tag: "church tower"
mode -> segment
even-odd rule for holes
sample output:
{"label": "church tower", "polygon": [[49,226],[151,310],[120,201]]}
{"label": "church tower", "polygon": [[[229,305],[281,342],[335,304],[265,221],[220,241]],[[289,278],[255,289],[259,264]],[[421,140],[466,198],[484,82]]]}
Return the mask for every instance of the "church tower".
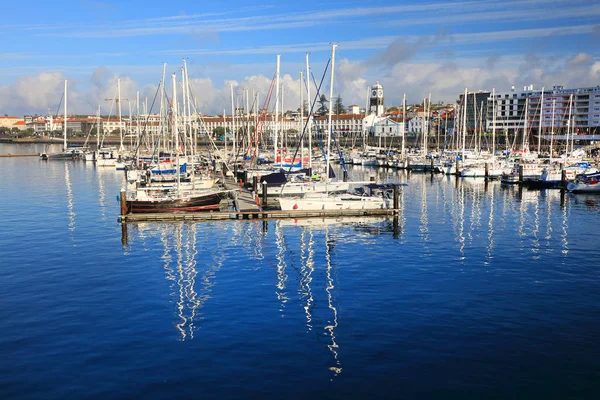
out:
{"label": "church tower", "polygon": [[370,96],[370,107],[369,112],[378,116],[383,115],[384,111],[384,106],[383,87],[377,81],[376,84],[372,86]]}

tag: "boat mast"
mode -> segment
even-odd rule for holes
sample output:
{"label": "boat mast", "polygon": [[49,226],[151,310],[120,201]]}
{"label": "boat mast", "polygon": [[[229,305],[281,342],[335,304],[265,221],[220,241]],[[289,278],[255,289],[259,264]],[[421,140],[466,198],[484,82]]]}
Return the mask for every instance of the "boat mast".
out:
{"label": "boat mast", "polygon": [[186,121],[187,119],[186,127],[189,132],[190,136],[191,147],[190,152],[194,156],[196,153],[197,142],[196,139],[195,132],[193,128],[192,115],[192,109],[190,92],[191,86],[189,82],[189,76],[186,59],[184,57],[183,61],[185,80],[184,92],[185,94],[185,101],[186,107],[184,111],[186,114]]}
{"label": "boat mast", "polygon": [[570,122],[571,130],[571,150],[570,154],[572,154],[574,150],[574,145],[575,125],[575,117],[571,111],[572,111],[573,103],[574,101],[573,94],[571,94],[571,99],[570,114],[570,118],[571,124]]}
{"label": "boat mast", "polygon": [[65,80],[64,85],[64,118],[63,137],[63,151],[67,151],[67,80]]}
{"label": "boat mast", "polygon": [[309,158],[309,167],[312,175],[312,134],[311,132],[312,112],[310,92],[310,74],[309,57],[308,53],[305,53],[306,69],[306,79],[307,95],[308,107],[307,124],[308,144],[309,150],[308,154]]}
{"label": "boat mast", "polygon": [[540,103],[540,112],[539,121],[538,140],[538,144],[537,149],[538,147],[538,153],[541,153],[541,138],[542,134],[543,114],[544,93],[544,88],[542,88]]}
{"label": "boat mast", "polygon": [[424,139],[425,141],[425,153],[427,156],[428,152],[428,139],[430,126],[431,114],[430,116],[431,110],[431,93],[429,93],[427,100],[427,104],[426,125],[426,134]]}
{"label": "boat mast", "polygon": [[525,109],[524,126],[523,130],[522,147],[522,151],[525,152],[526,136],[527,138],[528,132],[528,111],[529,101],[528,103],[529,98],[527,96],[525,103]]}
{"label": "boat mast", "polygon": [[122,119],[121,95],[120,84],[120,77],[117,81],[118,101],[119,122],[120,136],[120,147],[119,152],[123,152],[124,149],[123,142]]}
{"label": "boat mast", "polygon": [[496,123],[496,103],[495,88],[493,88],[492,93],[492,107],[493,111],[492,120],[492,156],[495,157],[495,143]]}
{"label": "boat mast", "polygon": [[[166,114],[165,105],[165,87],[166,67],[166,63],[163,63],[163,70],[162,77],[160,85],[160,96],[161,94],[160,101],[160,128],[157,134],[158,138],[158,142],[160,145],[160,141],[165,133],[163,130],[165,126],[165,112]],[[158,161],[160,158],[160,148],[158,148],[156,152]],[[164,147],[166,144],[166,140],[163,145]],[[157,140],[152,140],[155,142]]]}
{"label": "boat mast", "polygon": [[275,114],[274,137],[274,167],[277,163],[278,149],[278,140],[279,118],[279,85],[280,63],[280,55],[277,55],[276,68],[276,81],[275,86],[276,90],[275,103]]}
{"label": "boat mast", "polygon": [[402,157],[404,157],[405,147],[405,141],[406,121],[406,95],[404,92],[403,97],[403,114],[402,123],[403,121],[402,130],[402,136],[401,153]]}
{"label": "boat mast", "polygon": [[467,88],[465,88],[463,99],[463,103],[462,107],[463,111],[463,124],[462,145],[462,155],[461,157],[464,164],[465,157],[466,135],[467,125],[466,121],[467,105]]}
{"label": "boat mast", "polygon": [[552,105],[552,113],[551,132],[550,152],[550,162],[552,162],[553,150],[553,145],[554,129],[555,109],[556,100],[554,99],[553,98]]}
{"label": "boat mast", "polygon": [[573,96],[571,93],[569,103],[569,115],[567,125],[566,145],[566,155],[568,158],[569,152],[569,138],[571,129],[571,125],[572,105]]}
{"label": "boat mast", "polygon": [[[136,94],[136,107],[137,111],[136,128],[137,133],[136,150],[136,154],[139,159],[139,149],[141,141],[141,136],[140,115],[140,102],[139,91],[137,91]],[[139,164],[136,159],[136,165],[138,165]]]}
{"label": "boat mast", "polygon": [[473,141],[475,148],[475,154],[479,153],[478,141],[477,128],[477,111],[476,96],[476,92],[473,92],[473,112],[474,130],[474,134]]}
{"label": "boat mast", "polygon": [[181,117],[183,128],[182,127],[183,137],[183,141],[182,139],[184,152],[184,157],[187,157],[188,153],[187,136],[187,117],[186,113],[187,105],[186,89],[187,85],[186,83],[185,68],[181,66],[180,71],[182,78],[181,84],[182,86],[182,104]]}
{"label": "boat mast", "polygon": [[175,169],[177,178],[177,189],[178,195],[180,192],[180,175],[179,156],[178,135],[178,116],[177,107],[178,109],[177,100],[177,86],[176,75],[174,72],[172,75],[172,103],[173,133],[174,149],[176,153],[176,165]]}
{"label": "boat mast", "polygon": [[[328,112],[328,124],[327,147],[326,172],[326,194],[328,191],[327,185],[329,181],[330,155],[330,150],[332,127],[332,112],[333,107],[330,106]],[[334,77],[335,55],[335,49],[338,45],[334,44],[332,45],[331,62],[330,92],[329,95],[330,101],[331,101],[333,94]]]}
{"label": "boat mast", "polygon": [[[231,123],[232,131],[234,139],[233,150],[233,155],[235,158],[235,143],[236,133],[235,118],[235,114],[234,95],[233,84],[230,84],[231,109],[232,111],[232,119]],[[227,135],[225,131],[225,143],[227,143]],[[227,146],[224,151],[227,152]]]}
{"label": "boat mast", "polygon": [[[284,147],[286,152],[288,147],[287,140],[287,132],[283,129],[284,123],[284,84],[282,81],[281,88],[281,122],[282,126],[281,131],[281,143],[283,149]],[[283,154],[282,152],[281,164],[283,164]]]}
{"label": "boat mast", "polygon": [[[299,134],[301,139],[300,143],[301,153],[301,168],[304,168],[304,151],[303,142],[304,144],[302,132],[303,134],[303,122],[304,124],[303,117],[304,117],[303,112],[303,92],[302,88],[303,78],[303,73],[304,72],[300,71],[300,78],[299,82],[300,88],[299,87],[300,95],[300,111]],[[292,162],[293,164],[293,159]]]}
{"label": "boat mast", "polygon": [[482,150],[482,144],[483,126],[483,107],[484,105],[483,100],[480,105],[479,122],[479,129],[480,131],[478,137],[478,146],[480,153]]}
{"label": "boat mast", "polygon": [[97,142],[97,146],[96,150],[99,150],[100,148],[100,106],[99,104],[98,107],[96,122],[96,130]]}
{"label": "boat mast", "polygon": [[[129,127],[128,131],[130,136],[130,148],[133,147],[133,141],[131,136],[132,132],[132,113],[131,102],[128,98],[128,103],[129,117],[128,115],[129,123]],[[127,131],[126,132],[127,134]]]}
{"label": "boat mast", "polygon": [[[251,115],[249,103],[249,90],[245,88],[246,98],[246,133],[248,146],[249,148],[251,140],[250,125],[250,119]],[[243,138],[242,141],[243,143]]]}
{"label": "boat mast", "polygon": [[366,98],[364,99],[366,100],[365,105],[365,118],[363,122],[363,151],[366,152],[367,150],[367,126],[368,122],[367,118],[370,114],[369,113],[369,102],[370,86],[367,86]]}
{"label": "boat mast", "polygon": [[426,145],[427,147],[426,139],[427,135],[426,134],[426,98],[424,98],[423,103],[423,115],[421,121],[421,125],[422,129],[421,129],[423,136],[423,140],[422,144],[423,148],[423,155],[426,156],[427,154]]}

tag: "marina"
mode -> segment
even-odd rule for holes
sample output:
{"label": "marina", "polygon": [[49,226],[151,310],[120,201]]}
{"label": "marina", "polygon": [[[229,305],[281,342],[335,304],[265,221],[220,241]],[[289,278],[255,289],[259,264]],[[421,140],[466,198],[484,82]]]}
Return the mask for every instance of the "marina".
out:
{"label": "marina", "polygon": [[178,3],[61,0],[57,2],[5,3],[0,101],[0,400],[85,399],[596,399],[600,377],[600,265],[597,261],[600,219],[600,64],[597,52],[600,5],[585,0],[479,1],[300,2]]}
{"label": "marina", "polygon": [[[600,198],[552,190],[529,190],[525,186],[503,185],[499,181],[359,166],[349,168],[349,179],[403,183],[396,228],[393,215],[364,215],[292,218],[251,219],[195,220],[209,213],[177,213],[177,220],[136,221],[134,213],[126,224],[118,224],[119,202],[116,198],[124,182],[124,173],[81,161],[51,162],[25,157],[0,159],[2,170],[11,172],[1,196],[3,265],[0,292],[5,309],[0,348],[13,371],[0,377],[3,396],[15,395],[21,380],[29,380],[32,395],[108,395],[116,384],[125,396],[202,392],[207,396],[231,396],[240,388],[257,395],[285,392],[297,384],[310,384],[314,392],[340,398],[349,395],[382,397],[412,395],[426,384],[434,390],[447,390],[446,382],[452,380],[455,393],[485,396],[493,392],[503,397],[513,395],[584,396],[596,383],[599,288],[597,267],[589,258],[595,247],[594,230],[600,216]],[[402,371],[392,385],[381,368]],[[21,352],[17,344],[24,339],[36,351]],[[520,382],[517,388],[505,386],[505,378]],[[19,208],[10,207],[11,199],[21,199]],[[56,385],[67,375],[79,377]],[[126,226],[127,241],[122,241],[122,226]],[[549,367],[560,361],[561,371]]]}

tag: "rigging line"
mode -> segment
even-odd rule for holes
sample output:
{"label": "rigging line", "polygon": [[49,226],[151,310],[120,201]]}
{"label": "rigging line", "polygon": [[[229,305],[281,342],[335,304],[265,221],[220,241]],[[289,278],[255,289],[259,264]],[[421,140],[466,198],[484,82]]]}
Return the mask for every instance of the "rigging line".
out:
{"label": "rigging line", "polygon": [[[321,129],[319,127],[316,120],[314,118],[313,121],[315,125],[315,129],[317,134],[317,138],[319,142],[321,151],[323,155],[323,156],[325,160],[328,155],[325,154],[325,146],[323,142],[323,133]],[[317,87],[316,82],[314,76],[311,71],[312,80],[313,79],[314,86],[318,88],[317,89],[317,97],[320,97],[320,85]]]}
{"label": "rigging line", "polygon": [[199,122],[199,127],[201,126],[204,133],[205,141],[205,147],[207,148],[209,165],[210,163],[212,166],[213,159],[211,150],[208,142],[210,141],[216,148],[216,144],[212,140],[212,138],[208,135],[208,131],[201,116],[196,107],[196,98],[194,94],[193,87],[190,85],[188,85],[189,94],[191,97],[191,106],[194,110],[194,113],[199,116],[196,122]]}
{"label": "rigging line", "polygon": [[[306,132],[306,129],[310,120],[310,116],[313,115],[314,109],[321,85],[322,85],[331,61],[330,58],[327,63],[321,79],[321,81],[318,87],[315,95],[315,99],[312,105],[301,135],[299,138],[298,143],[303,143],[304,136]],[[293,165],[293,160],[295,160],[299,150],[299,144],[298,145],[292,158],[292,162],[287,172],[290,173]],[[282,186],[282,190],[285,185],[286,181]],[[313,121],[317,122],[313,118]],[[314,75],[313,78],[314,80]]]}
{"label": "rigging line", "polygon": [[[338,151],[338,156],[340,160],[343,169],[347,174],[347,167],[341,153],[341,150],[337,141],[332,127],[331,135],[334,140],[334,144]],[[325,154],[324,150],[324,146],[322,142],[322,135],[317,125],[317,131],[323,154]],[[321,86],[320,84],[317,88],[317,96],[319,96]],[[316,87],[316,82],[314,76],[311,71],[311,75]],[[330,105],[331,108],[332,99],[329,99]],[[329,177],[329,171],[327,171],[327,177]],[[330,157],[330,154],[327,154],[326,157]],[[315,123],[316,125],[316,120]]]}
{"label": "rigging line", "polygon": [[61,96],[61,98],[59,102],[59,104],[57,108],[56,114],[55,114],[57,119],[59,114],[59,111],[61,106],[64,99],[64,92]]}
{"label": "rigging line", "polygon": [[[251,150],[253,150],[249,167],[253,166],[256,158],[260,141],[260,137],[262,132],[262,127],[264,124],[264,120],[266,117],[268,106],[270,103],[275,83],[275,74],[271,81],[270,86],[264,101],[263,106],[260,110],[256,123],[254,133],[251,139],[247,149],[245,153],[245,158],[250,155]],[[243,160],[242,167],[245,167],[245,160]]]}
{"label": "rigging line", "polygon": [[[155,95],[150,108],[147,115],[146,114],[145,122],[143,128],[142,134],[143,136],[145,131],[147,134],[147,129],[149,120],[149,116],[150,116],[160,89],[160,82],[159,85],[156,90]],[[139,149],[142,143],[141,136],[138,143],[136,147],[135,152],[136,156],[139,152]],[[156,147],[153,151],[151,160],[153,160]],[[137,124],[141,123],[140,122],[138,118]],[[139,109],[138,111],[138,116],[139,114]]]}

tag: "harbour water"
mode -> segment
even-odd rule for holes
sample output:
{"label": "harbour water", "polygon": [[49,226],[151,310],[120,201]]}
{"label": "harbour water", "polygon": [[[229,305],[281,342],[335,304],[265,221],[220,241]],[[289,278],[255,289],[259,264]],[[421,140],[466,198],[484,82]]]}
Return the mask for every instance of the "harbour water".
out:
{"label": "harbour water", "polygon": [[[563,195],[558,191],[528,191],[498,183],[355,167],[350,176],[408,183],[399,196],[402,209],[396,233],[389,218],[153,223],[129,224],[127,243],[123,245],[117,198],[124,173],[79,162],[46,162],[29,158],[0,158],[2,175],[0,197],[0,398],[231,398],[596,398],[600,376],[600,278],[597,256],[600,196]],[[13,145],[0,145],[0,153],[40,152],[42,148],[15,149]]]}

